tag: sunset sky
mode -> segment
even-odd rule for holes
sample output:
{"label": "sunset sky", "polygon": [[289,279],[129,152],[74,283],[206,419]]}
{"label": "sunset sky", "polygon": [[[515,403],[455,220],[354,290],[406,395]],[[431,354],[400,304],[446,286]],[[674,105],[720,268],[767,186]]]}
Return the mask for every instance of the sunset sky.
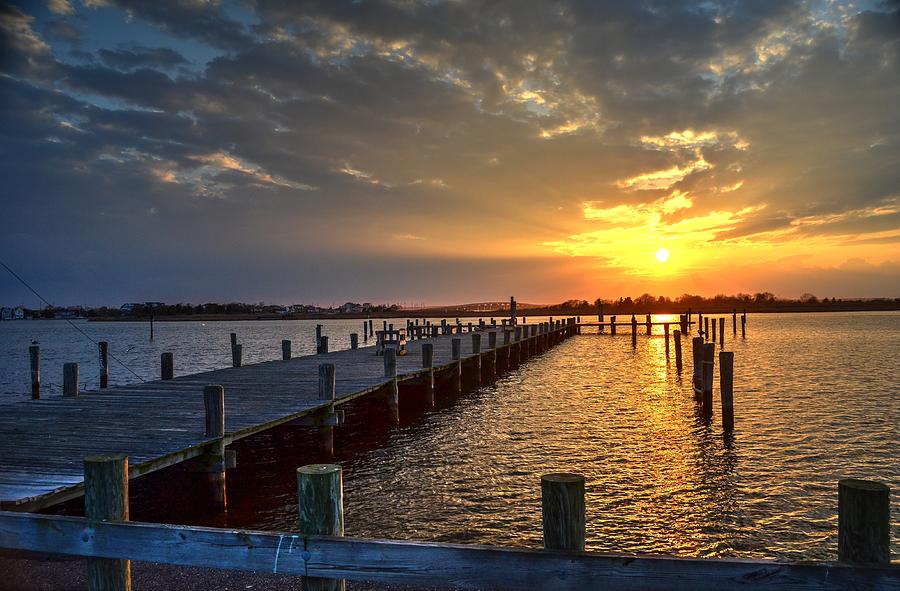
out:
{"label": "sunset sky", "polygon": [[[462,0],[171,2],[115,0],[56,0],[0,4],[0,196],[0,257],[55,303],[117,305],[126,301],[398,302],[428,304],[506,299],[537,303],[652,294],[771,292],[787,297],[900,296],[900,2],[678,1],[466,1]],[[37,306],[37,301],[8,275],[0,277],[0,303]]]}

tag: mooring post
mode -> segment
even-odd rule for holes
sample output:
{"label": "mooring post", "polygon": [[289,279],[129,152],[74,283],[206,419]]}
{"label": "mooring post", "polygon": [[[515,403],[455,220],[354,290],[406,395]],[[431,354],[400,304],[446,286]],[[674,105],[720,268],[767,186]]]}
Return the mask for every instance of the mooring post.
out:
{"label": "mooring post", "polygon": [[683,335],[687,335],[689,332],[688,324],[689,322],[688,315],[683,313],[680,317],[680,333]]}
{"label": "mooring post", "polygon": [[358,339],[358,333],[351,333],[350,335],[350,339],[351,349],[357,349],[359,344]]}
{"label": "mooring post", "polygon": [[670,354],[670,323],[664,323],[664,331],[665,349],[665,353],[667,360]]}
{"label": "mooring post", "polygon": [[160,357],[161,379],[164,380],[169,380],[174,378],[174,357],[172,352],[163,352]]}
{"label": "mooring post", "polygon": [[[317,535],[336,536],[344,536],[342,473],[341,466],[333,464],[314,464],[297,468],[297,477],[299,524],[300,533],[307,536]],[[342,591],[346,588],[344,580],[313,577],[303,577],[302,586],[305,591]]]}
{"label": "mooring post", "polygon": [[734,430],[733,387],[733,372],[734,352],[719,352],[719,359],[720,392],[722,411],[722,421],[723,429],[726,433]]}
{"label": "mooring post", "polygon": [[320,339],[320,354],[327,354],[329,351],[329,336],[322,336]]}
{"label": "mooring post", "polygon": [[710,339],[709,330],[709,318],[708,316],[703,319],[704,320],[703,335],[705,341],[708,341]]}
{"label": "mooring post", "polygon": [[63,397],[76,397],[80,394],[79,385],[79,363],[65,363],[63,367]]}
{"label": "mooring post", "polygon": [[456,395],[462,392],[462,371],[461,348],[461,338],[453,338],[451,341],[451,357],[456,363],[453,373],[453,383]]}
{"label": "mooring post", "polygon": [[636,350],[637,342],[637,322],[636,318],[634,314],[632,314],[631,321],[631,340],[632,348]]}
{"label": "mooring post", "polygon": [[30,375],[31,377],[31,396],[34,401],[40,399],[40,346],[36,344],[29,346]]}
{"label": "mooring post", "polygon": [[108,342],[104,341],[100,341],[98,344],[99,350],[100,371],[99,386],[101,389],[108,388],[109,370],[109,359]]}
{"label": "mooring post", "polygon": [[598,310],[598,325],[599,323],[598,332],[604,332],[604,326],[603,328],[604,318],[604,310],[603,303],[599,301]]}
{"label": "mooring post", "polygon": [[226,496],[225,451],[225,443],[224,439],[225,429],[224,388],[220,385],[206,385],[203,390],[205,414],[205,437],[214,440],[207,448],[204,459],[214,509],[218,511],[224,511],[227,505]]}
{"label": "mooring post", "polygon": [[566,473],[554,473],[541,476],[542,517],[544,549],[580,552],[585,550],[585,480],[582,475]]}
{"label": "mooring post", "polygon": [[284,339],[281,341],[282,359],[284,361],[290,360],[292,357],[292,344],[291,340]]}
{"label": "mooring post", "polygon": [[693,372],[692,379],[692,383],[695,400],[700,398],[700,393],[702,386],[702,352],[704,344],[702,336],[692,337],[692,368]]}
{"label": "mooring post", "polygon": [[890,564],[890,487],[878,482],[856,479],[843,479],[839,481],[838,520],[838,561],[856,564]]}
{"label": "mooring post", "polygon": [[237,343],[237,335],[235,332],[231,332],[230,335],[230,343],[233,348]]}
{"label": "mooring post", "polygon": [[240,368],[242,365],[242,344],[232,344],[232,359],[234,368]]}
{"label": "mooring post", "polygon": [[373,322],[373,320],[369,318],[368,323],[368,333],[370,337],[374,337]]}
{"label": "mooring post", "polygon": [[613,336],[617,335],[616,334],[616,315],[612,315],[610,318],[610,334]]}
{"label": "mooring post", "polygon": [[741,317],[741,334],[742,338],[745,338],[746,334],[746,312],[745,310]]}
{"label": "mooring post", "polygon": [[704,419],[709,420],[712,416],[712,402],[715,344],[703,344],[702,383],[702,415]]}
{"label": "mooring post", "polygon": [[712,343],[716,343],[717,337],[717,318],[712,318],[711,321],[711,337]]}
{"label": "mooring post", "polygon": [[389,378],[387,400],[392,419],[395,423],[399,423],[399,395],[397,371],[397,350],[392,347],[385,347],[383,357],[385,377]]}
{"label": "mooring post", "polygon": [[435,389],[434,378],[433,361],[434,347],[433,343],[424,343],[422,346],[422,367],[426,369],[425,378],[425,395],[426,403],[433,407],[435,401]]}
{"label": "mooring post", "polygon": [[315,335],[316,353],[321,355],[322,351],[321,348],[322,328],[322,324],[316,324],[315,331]]}
{"label": "mooring post", "polygon": [[[128,457],[123,455],[111,455],[109,456],[89,456],[84,458],[84,497],[85,517],[92,521],[120,522],[129,520],[128,475]],[[130,560],[102,558],[89,558],[87,578],[89,591],[129,591],[131,587]]]}
{"label": "mooring post", "polygon": [[733,309],[732,316],[733,336],[737,336],[737,318],[736,309]]}
{"label": "mooring post", "polygon": [[682,333],[678,328],[674,332],[673,337],[675,348],[676,367],[676,371],[680,373],[683,367],[682,352],[682,348],[681,337]]}
{"label": "mooring post", "polygon": [[725,340],[725,323],[726,319],[724,317],[719,319],[719,343],[721,348],[724,348]]}
{"label": "mooring post", "polygon": [[[320,401],[326,401],[332,403],[328,410],[328,415],[333,415],[333,404],[336,393],[336,386],[335,365],[332,363],[323,363],[318,366],[318,380],[317,399]],[[320,425],[318,429],[319,449],[326,455],[333,455],[334,448],[333,429],[333,425]]]}

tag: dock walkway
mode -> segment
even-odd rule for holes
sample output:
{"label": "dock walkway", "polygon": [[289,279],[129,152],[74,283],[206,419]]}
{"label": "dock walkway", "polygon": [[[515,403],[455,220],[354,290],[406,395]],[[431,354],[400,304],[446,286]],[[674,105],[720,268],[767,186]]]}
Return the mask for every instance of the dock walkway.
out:
{"label": "dock walkway", "polygon": [[[332,407],[330,402],[318,400],[318,365],[334,363],[336,380],[335,406],[384,387],[393,379],[385,376],[383,357],[376,355],[370,346],[180,376],[175,378],[81,393],[78,397],[56,397],[4,405],[0,416],[0,508],[32,511],[83,494],[83,459],[88,455],[124,454],[129,457],[131,479],[202,455],[216,440],[205,437],[204,385],[223,385],[225,404],[225,444]],[[397,356],[397,382],[414,379],[427,372],[422,366],[422,344],[433,343],[433,367],[436,374],[459,363],[452,358],[452,339],[460,338],[462,363],[475,357],[471,334],[450,334],[407,342],[408,355]],[[489,347],[489,332],[496,332],[497,351],[504,349],[503,327],[481,329],[481,356],[494,353]],[[521,343],[575,332],[574,320],[545,333],[521,338]],[[520,347],[512,330],[508,347]]]}

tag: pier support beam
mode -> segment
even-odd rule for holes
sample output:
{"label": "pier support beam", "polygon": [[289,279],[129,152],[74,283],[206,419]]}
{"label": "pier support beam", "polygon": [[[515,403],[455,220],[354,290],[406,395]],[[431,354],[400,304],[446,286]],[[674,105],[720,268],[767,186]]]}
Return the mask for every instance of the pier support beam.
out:
{"label": "pier support beam", "polygon": [[585,481],[583,476],[577,474],[561,473],[554,473],[541,476],[542,518],[544,545],[545,549],[578,552],[583,552],[585,548]]}
{"label": "pier support beam", "polygon": [[[309,535],[344,536],[342,473],[341,466],[332,464],[314,464],[297,468],[299,528],[301,534]],[[345,580],[312,577],[304,577],[302,582],[304,591],[343,591],[345,587]]]}
{"label": "pier support beam", "polygon": [[203,391],[205,412],[205,437],[209,439],[217,439],[207,447],[204,460],[214,511],[225,511],[227,507],[226,488],[225,455],[225,444],[224,439],[225,429],[224,388],[220,385],[209,385],[204,387]]}
{"label": "pier support beam", "polygon": [[[128,456],[119,456],[89,456],[84,459],[85,507],[85,517],[91,521],[129,521],[128,477]],[[130,560],[99,558],[88,558],[88,591],[130,591],[131,586]]]}

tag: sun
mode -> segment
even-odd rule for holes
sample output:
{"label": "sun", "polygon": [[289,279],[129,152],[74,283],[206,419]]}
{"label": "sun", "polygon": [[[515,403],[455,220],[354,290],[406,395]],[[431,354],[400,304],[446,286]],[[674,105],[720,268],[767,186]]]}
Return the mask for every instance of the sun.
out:
{"label": "sun", "polygon": [[665,263],[669,258],[670,254],[668,250],[664,248],[660,248],[655,254],[657,260],[661,263]]}

